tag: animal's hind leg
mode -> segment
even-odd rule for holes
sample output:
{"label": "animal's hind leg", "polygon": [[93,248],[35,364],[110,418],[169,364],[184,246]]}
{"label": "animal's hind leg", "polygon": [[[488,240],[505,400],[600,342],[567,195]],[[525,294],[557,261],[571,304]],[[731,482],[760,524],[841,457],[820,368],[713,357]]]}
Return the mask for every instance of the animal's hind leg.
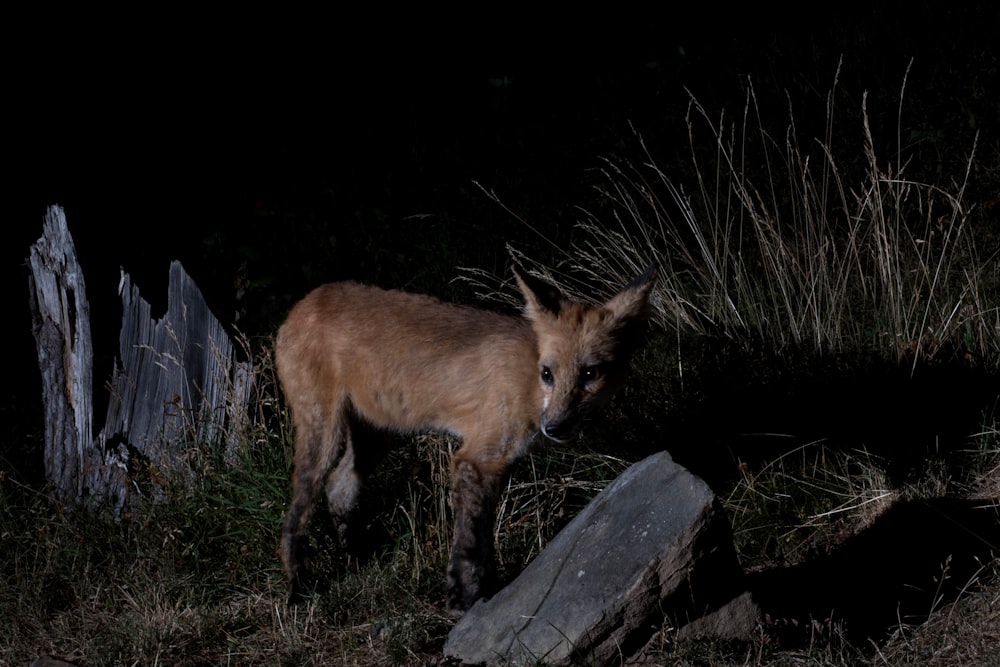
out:
{"label": "animal's hind leg", "polygon": [[326,480],[326,493],[329,509],[334,522],[340,544],[349,549],[353,540],[351,535],[357,519],[359,499],[362,483],[362,478],[355,464],[355,445],[350,428],[347,430],[344,453],[339,462],[331,471]]}
{"label": "animal's hind leg", "polygon": [[389,440],[388,434],[373,428],[361,420],[347,415],[345,431],[345,449],[343,455],[328,476],[325,487],[328,504],[341,545],[351,551],[359,548],[359,501],[364,481],[384,455],[388,448]]}
{"label": "animal's hind leg", "polygon": [[343,408],[337,408],[331,413],[326,413],[317,407],[310,411],[293,411],[295,427],[295,447],[291,502],[285,517],[282,533],[282,556],[289,585],[288,604],[298,603],[309,590],[309,565],[310,555],[308,527],[317,498],[330,471],[343,456],[346,438]]}

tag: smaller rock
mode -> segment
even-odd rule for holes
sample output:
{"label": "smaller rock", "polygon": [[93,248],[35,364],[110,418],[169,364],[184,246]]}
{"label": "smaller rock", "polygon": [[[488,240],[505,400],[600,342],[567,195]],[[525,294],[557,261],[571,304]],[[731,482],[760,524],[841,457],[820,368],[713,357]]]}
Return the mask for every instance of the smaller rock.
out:
{"label": "smaller rock", "polygon": [[680,640],[712,637],[728,640],[746,639],[752,635],[759,625],[761,617],[760,609],[754,601],[750,592],[744,592],[717,610],[701,617],[680,628],[677,636]]}
{"label": "smaller rock", "polygon": [[31,663],[30,667],[75,667],[76,664],[48,656],[39,656]]}

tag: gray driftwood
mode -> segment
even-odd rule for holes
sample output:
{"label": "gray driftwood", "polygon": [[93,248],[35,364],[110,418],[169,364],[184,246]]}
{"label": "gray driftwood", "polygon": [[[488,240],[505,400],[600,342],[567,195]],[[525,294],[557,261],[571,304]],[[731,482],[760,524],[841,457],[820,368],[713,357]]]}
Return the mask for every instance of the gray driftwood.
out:
{"label": "gray driftwood", "polygon": [[167,313],[159,320],[152,319],[150,307],[123,271],[119,289],[123,305],[123,317],[107,415],[103,430],[93,435],[92,394],[93,390],[91,329],[85,285],[62,209],[52,206],[45,217],[43,236],[31,247],[31,301],[36,344],[42,376],[45,414],[45,465],[47,478],[57,495],[68,504],[84,504],[120,516],[141,493],[160,499],[170,483],[187,480],[192,472],[187,457],[187,444],[196,441],[224,447],[227,459],[233,460],[245,422],[251,382],[251,364],[238,361],[231,341],[178,261],[171,263]]}
{"label": "gray driftwood", "polygon": [[604,490],[562,530],[517,579],[491,599],[477,603],[454,625],[445,645],[445,654],[469,664],[621,664],[642,650],[652,636],[665,627],[678,628],[720,609],[742,592],[742,574],[733,549],[730,527],[713,493],[704,482],[673,462],[667,453],[658,453],[634,465]]}
{"label": "gray driftwood", "polygon": [[42,380],[45,421],[45,464],[47,479],[58,495],[67,500],[81,500],[89,484],[86,479],[97,463],[92,446],[92,365],[93,355],[89,310],[84,279],[62,209],[52,206],[45,216],[42,235],[30,249],[29,295],[33,328]]}

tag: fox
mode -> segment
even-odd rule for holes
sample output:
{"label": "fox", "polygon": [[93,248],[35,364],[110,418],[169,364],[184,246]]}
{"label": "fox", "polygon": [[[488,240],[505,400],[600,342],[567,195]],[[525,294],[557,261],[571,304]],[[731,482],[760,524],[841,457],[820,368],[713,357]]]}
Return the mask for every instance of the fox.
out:
{"label": "fox", "polygon": [[362,485],[377,454],[361,440],[370,431],[404,434],[439,431],[461,439],[449,462],[452,539],[446,578],[446,602],[448,613],[459,617],[479,599],[490,596],[496,583],[494,531],[498,502],[512,466],[540,438],[563,444],[574,440],[587,420],[601,409],[624,383],[633,356],[642,341],[657,267],[655,262],[602,305],[590,305],[567,298],[559,288],[515,265],[511,269],[524,302],[523,313],[514,315],[444,302],[433,297],[348,281],[319,285],[294,306],[277,332],[274,349],[277,374],[291,415],[294,434],[292,493],[281,531],[281,556],[288,583],[288,604],[300,603],[310,592],[309,520],[322,492],[325,496],[339,538],[346,543],[357,514]]}

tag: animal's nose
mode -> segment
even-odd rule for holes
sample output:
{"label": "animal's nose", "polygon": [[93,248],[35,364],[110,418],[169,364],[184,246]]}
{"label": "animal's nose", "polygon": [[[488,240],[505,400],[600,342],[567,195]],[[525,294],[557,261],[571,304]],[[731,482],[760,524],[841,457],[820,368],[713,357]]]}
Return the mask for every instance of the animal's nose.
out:
{"label": "animal's nose", "polygon": [[542,433],[551,440],[558,442],[565,442],[571,440],[575,435],[575,430],[572,425],[565,422],[558,422],[554,423],[545,423],[542,427]]}

